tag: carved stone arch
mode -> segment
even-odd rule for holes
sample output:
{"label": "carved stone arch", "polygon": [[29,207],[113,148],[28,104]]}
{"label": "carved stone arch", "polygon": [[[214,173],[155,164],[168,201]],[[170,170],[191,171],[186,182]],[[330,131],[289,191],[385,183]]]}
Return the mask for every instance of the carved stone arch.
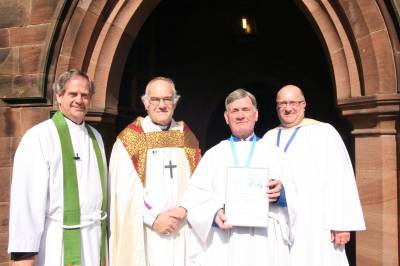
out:
{"label": "carved stone arch", "polygon": [[360,75],[356,62],[356,55],[351,44],[351,41],[345,30],[344,26],[334,9],[328,2],[324,2],[311,0],[312,1],[297,1],[299,8],[302,9],[308,18],[314,26],[314,28],[319,35],[322,43],[325,48],[326,53],[330,63],[330,67],[332,71],[332,78],[338,99],[348,98],[352,96],[361,96]]}
{"label": "carved stone arch", "polygon": [[[327,1],[308,0],[297,1],[297,5],[301,8],[319,33],[329,59],[338,101],[346,99],[383,93],[396,93],[397,85],[396,80],[396,65],[394,51],[380,7],[375,0],[352,1]],[[121,74],[130,48],[137,34],[145,20],[159,2],[159,0],[134,0],[130,1],[74,1],[69,8],[73,11],[62,40],[62,47],[57,59],[56,74],[72,67],[81,68],[89,73],[93,78],[97,87],[97,93],[94,99],[94,106],[97,111],[115,114],[117,109]]]}
{"label": "carved stone arch", "polygon": [[117,112],[120,83],[125,62],[136,36],[142,25],[148,16],[157,5],[160,0],[135,0],[127,1],[80,1],[76,4],[71,4],[71,17],[66,26],[65,35],[60,37],[62,38],[62,47],[59,52],[55,69],[55,73],[58,74],[72,67],[83,69],[93,78],[96,86],[96,91],[92,103],[92,112],[97,113],[116,114]]}
{"label": "carved stone arch", "polygon": [[379,6],[377,2],[372,0],[354,1],[324,1],[308,0],[306,1],[297,1],[298,6],[302,9],[315,26],[315,30],[320,34],[321,40],[326,49],[327,56],[330,60],[334,84],[336,89],[337,99],[339,103],[344,99],[355,98],[362,96],[391,93],[396,93],[397,86],[396,61],[395,51],[383,13],[387,12],[384,5]]}

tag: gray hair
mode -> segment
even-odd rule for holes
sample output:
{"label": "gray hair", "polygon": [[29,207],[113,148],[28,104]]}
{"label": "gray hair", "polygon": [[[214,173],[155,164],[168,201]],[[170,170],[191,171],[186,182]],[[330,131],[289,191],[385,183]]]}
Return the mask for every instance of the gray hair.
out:
{"label": "gray hair", "polygon": [[145,95],[144,93],[141,97],[142,101],[144,104],[149,100],[148,93],[152,83],[156,82],[157,81],[164,81],[170,84],[171,87],[173,92],[174,104],[176,104],[180,98],[180,95],[178,95],[176,90],[174,81],[170,78],[165,77],[161,76],[157,76],[159,77],[155,77],[148,82],[145,89]]}
{"label": "gray hair", "polygon": [[79,76],[87,80],[89,84],[89,95],[92,96],[95,92],[95,87],[93,82],[86,73],[80,70],[76,69],[71,69],[69,70],[64,72],[58,76],[53,85],[53,91],[58,95],[62,95],[65,91],[65,86],[66,84],[71,78]]}
{"label": "gray hair", "polygon": [[257,110],[257,102],[255,96],[251,93],[245,90],[246,89],[239,88],[229,94],[225,100],[225,110],[228,111],[228,105],[234,101],[247,97],[249,97],[251,101],[253,106],[254,106],[255,110]]}

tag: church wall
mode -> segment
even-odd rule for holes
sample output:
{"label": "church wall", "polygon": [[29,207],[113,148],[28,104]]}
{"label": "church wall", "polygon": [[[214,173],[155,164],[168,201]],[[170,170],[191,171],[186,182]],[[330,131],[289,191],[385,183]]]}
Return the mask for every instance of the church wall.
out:
{"label": "church wall", "polygon": [[42,84],[44,73],[43,68],[46,61],[46,57],[48,50],[48,45],[51,34],[52,17],[56,7],[57,1],[17,0],[2,0],[0,7],[0,93],[0,98],[13,98],[26,97],[33,98],[43,97],[44,93]]}
{"label": "church wall", "polygon": [[23,134],[30,128],[40,122],[46,120],[49,116],[50,111],[49,107],[29,107],[31,106],[11,108],[7,106],[2,102],[0,105],[0,266],[8,265],[8,259],[9,257],[7,253],[8,237],[8,223],[10,186],[11,180],[12,166],[14,154]]}
{"label": "church wall", "polygon": [[[2,0],[0,4],[0,98],[8,98],[29,97],[42,98],[45,93],[42,88],[43,68],[46,58],[49,39],[51,35],[49,31],[51,27],[53,14],[59,1],[43,0]],[[23,107],[10,105],[0,100],[0,262],[1,266],[9,265],[9,257],[7,253],[8,237],[9,194],[10,188],[13,156],[23,134],[32,126],[48,118],[50,109],[45,99],[41,104],[34,106],[27,101]]]}
{"label": "church wall", "polygon": [[[368,230],[364,233],[357,233],[356,240],[358,244],[357,265],[398,265],[398,218],[397,214],[398,208],[398,181],[395,177],[397,176],[396,153],[396,140],[395,135],[371,136],[360,136],[356,138],[356,151],[357,155],[356,162],[356,172],[359,191]],[[385,172],[380,170],[385,168]]]}

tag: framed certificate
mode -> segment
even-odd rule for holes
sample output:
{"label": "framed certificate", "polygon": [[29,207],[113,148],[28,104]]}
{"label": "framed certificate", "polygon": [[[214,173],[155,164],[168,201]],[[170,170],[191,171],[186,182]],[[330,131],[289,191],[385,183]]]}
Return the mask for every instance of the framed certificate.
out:
{"label": "framed certificate", "polygon": [[269,179],[269,168],[228,167],[227,170],[226,191],[225,206],[225,214],[227,219],[226,223],[235,226],[258,227],[268,227],[268,219],[269,203],[267,195],[267,183]]}

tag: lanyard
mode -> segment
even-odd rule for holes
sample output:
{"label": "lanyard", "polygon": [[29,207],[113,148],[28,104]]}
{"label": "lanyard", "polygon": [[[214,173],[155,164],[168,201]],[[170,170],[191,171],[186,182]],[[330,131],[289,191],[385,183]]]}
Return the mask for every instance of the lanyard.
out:
{"label": "lanyard", "polygon": [[[293,132],[284,149],[285,154],[286,153],[291,143],[295,137],[300,128],[301,127],[297,127],[294,132]],[[278,148],[280,145],[281,129],[279,129],[277,137],[277,142],[276,144]]]}
{"label": "lanyard", "polygon": [[[229,140],[232,154],[233,156],[234,161],[234,165],[235,167],[239,167],[239,165],[236,148],[235,145],[233,136],[231,136]],[[252,139],[252,145],[248,155],[245,167],[249,167],[251,161],[254,153],[255,146],[257,139],[258,138],[254,135]]]}

